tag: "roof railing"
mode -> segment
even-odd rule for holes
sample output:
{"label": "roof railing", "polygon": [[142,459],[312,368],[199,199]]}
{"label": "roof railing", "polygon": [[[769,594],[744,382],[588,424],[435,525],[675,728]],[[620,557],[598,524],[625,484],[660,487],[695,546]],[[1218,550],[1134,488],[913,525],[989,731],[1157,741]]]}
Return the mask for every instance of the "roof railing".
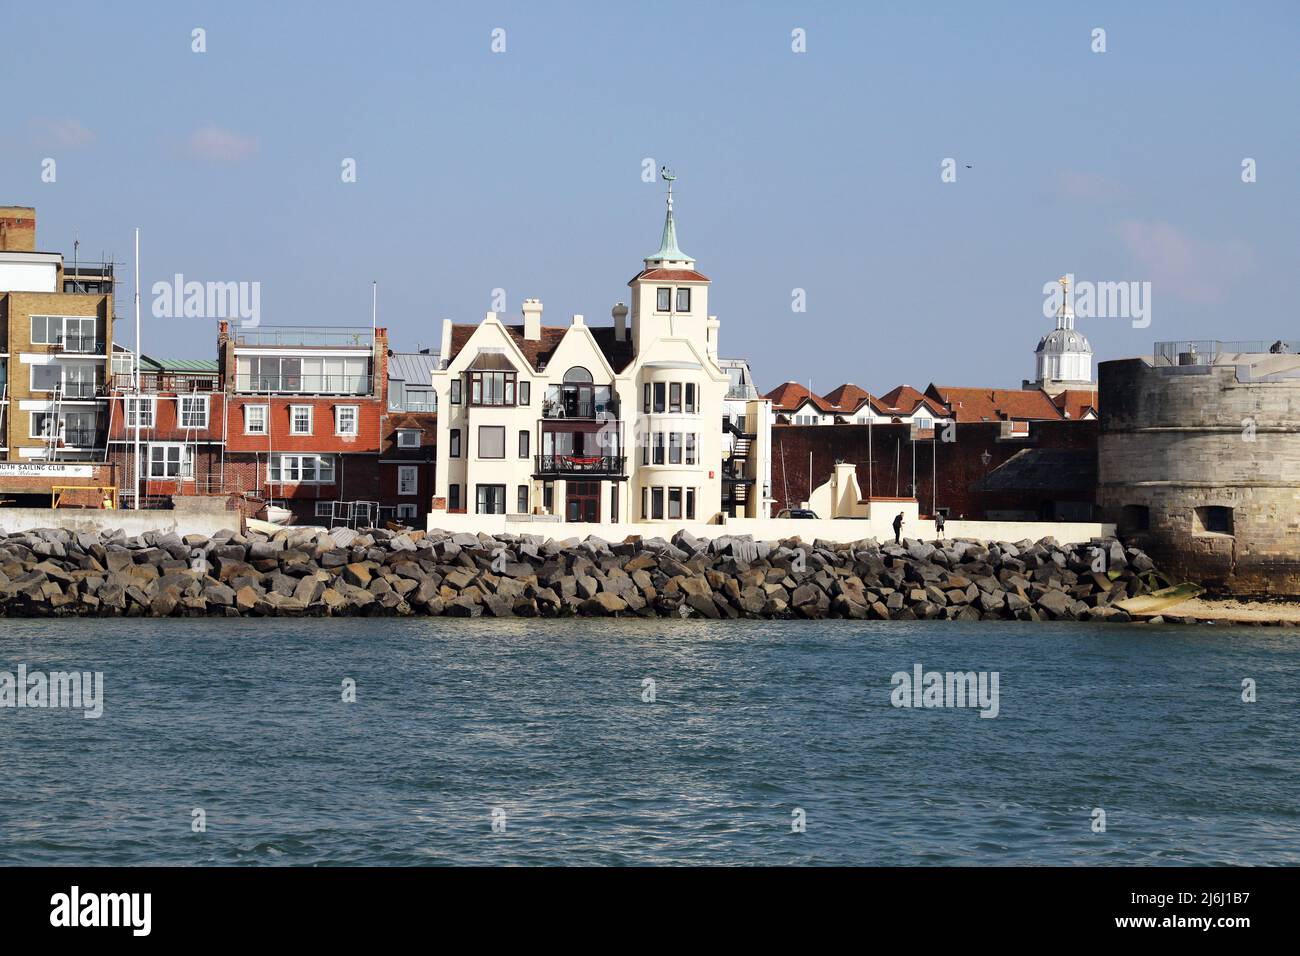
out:
{"label": "roof railing", "polygon": [[1285,340],[1279,339],[1271,342],[1264,340],[1189,340],[1156,342],[1153,351],[1153,364],[1158,367],[1210,365],[1217,364],[1221,356],[1236,354],[1300,354],[1300,340]]}
{"label": "roof railing", "polygon": [[374,330],[364,327],[310,327],[288,326],[260,326],[249,328],[234,328],[232,333],[236,346],[276,346],[362,348],[372,348],[375,339]]}

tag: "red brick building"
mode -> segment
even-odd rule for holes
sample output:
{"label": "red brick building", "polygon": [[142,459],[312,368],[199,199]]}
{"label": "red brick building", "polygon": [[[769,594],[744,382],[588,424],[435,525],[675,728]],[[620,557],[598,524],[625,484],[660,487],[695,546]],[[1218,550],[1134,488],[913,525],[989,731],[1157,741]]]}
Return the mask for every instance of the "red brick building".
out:
{"label": "red brick building", "polygon": [[436,460],[437,420],[436,393],[432,385],[431,374],[439,359],[427,351],[412,353],[390,352],[388,358],[387,411],[382,420],[382,446],[379,463],[381,516],[418,527],[423,527],[433,498]]}
{"label": "red brick building", "polygon": [[227,491],[239,490],[291,512],[295,524],[328,523],[339,510],[333,503],[359,503],[377,513],[381,495],[379,461],[387,399],[387,338],[385,329],[265,327],[233,330],[223,321],[218,337],[219,373],[227,404],[224,486]]}
{"label": "red brick building", "polygon": [[[113,371],[108,392],[107,460],[115,465],[119,483],[119,507],[134,507],[137,489],[132,476],[138,477],[138,492],[142,508],[166,503],[172,495],[217,493],[221,491],[226,408],[216,361],[157,359],[142,355],[138,399],[134,392],[133,354],[120,348],[113,349]],[[139,469],[136,465],[137,430],[139,437]]]}

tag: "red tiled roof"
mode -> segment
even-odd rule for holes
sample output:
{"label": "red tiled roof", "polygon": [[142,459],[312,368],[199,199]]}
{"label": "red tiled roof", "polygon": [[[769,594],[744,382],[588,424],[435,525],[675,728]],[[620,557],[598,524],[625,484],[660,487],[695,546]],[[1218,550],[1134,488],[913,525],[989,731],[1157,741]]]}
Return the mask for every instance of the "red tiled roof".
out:
{"label": "red tiled roof", "polygon": [[822,397],[810,392],[806,387],[796,382],[786,382],[767,393],[764,397],[772,401],[774,411],[793,411],[810,399],[819,410],[829,413],[835,411],[835,407]]}
{"label": "red tiled roof", "polygon": [[1041,390],[973,388],[941,386],[931,384],[925,394],[947,406],[958,423],[1013,420],[1060,420],[1063,415],[1047,394]]}
{"label": "red tiled roof", "polygon": [[923,406],[935,415],[946,416],[948,411],[941,403],[917,390],[909,385],[903,384],[878,397],[875,401],[876,410],[882,414],[898,414],[911,416],[919,406]]}
{"label": "red tiled roof", "polygon": [[639,280],[654,280],[690,282],[711,282],[707,277],[695,270],[682,269],[648,268],[639,273],[630,280],[629,283]]}
{"label": "red tiled roof", "polygon": [[[386,458],[408,458],[414,461],[432,460],[437,438],[437,412],[388,412],[383,419],[382,450],[381,454]],[[397,431],[403,429],[415,429],[421,431],[419,447],[413,448],[399,447],[397,439]]]}
{"label": "red tiled roof", "polygon": [[1061,410],[1065,417],[1072,420],[1081,420],[1090,410],[1095,413],[1099,411],[1098,402],[1098,392],[1094,390],[1078,389],[1067,389],[1054,397],[1053,401],[1057,408]]}
{"label": "red tiled roof", "polygon": [[[570,326],[541,326],[539,340],[525,340],[523,325],[509,325],[504,327],[518,346],[534,371],[538,371],[547,364]],[[627,337],[622,343],[615,340],[613,327],[588,327],[600,349],[615,372],[621,372],[632,360],[632,347],[629,328]],[[452,328],[451,350],[449,360],[455,358],[479,326],[470,324],[454,324]]]}
{"label": "red tiled roof", "polygon": [[827,393],[823,396],[825,400],[839,410],[851,413],[857,410],[865,402],[870,401],[872,397],[867,391],[852,383],[845,383]]}

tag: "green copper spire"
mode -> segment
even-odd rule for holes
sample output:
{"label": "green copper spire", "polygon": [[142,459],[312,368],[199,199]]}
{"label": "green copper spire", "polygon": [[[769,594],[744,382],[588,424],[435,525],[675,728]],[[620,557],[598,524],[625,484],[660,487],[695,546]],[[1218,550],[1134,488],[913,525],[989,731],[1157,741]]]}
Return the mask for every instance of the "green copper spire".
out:
{"label": "green copper spire", "polygon": [[680,250],[677,241],[673,208],[672,185],[676,177],[668,167],[661,167],[661,175],[664,181],[668,183],[666,218],[659,250],[645,261],[660,260],[694,261],[686,254]]}

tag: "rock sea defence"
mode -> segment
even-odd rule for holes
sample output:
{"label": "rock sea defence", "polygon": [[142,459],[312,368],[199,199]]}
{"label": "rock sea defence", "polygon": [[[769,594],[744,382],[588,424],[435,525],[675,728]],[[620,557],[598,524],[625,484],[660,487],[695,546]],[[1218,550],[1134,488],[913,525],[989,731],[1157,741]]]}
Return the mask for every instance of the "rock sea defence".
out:
{"label": "rock sea defence", "polygon": [[305,528],[286,528],[273,534],[222,532],[212,535],[76,533],[48,528],[0,536],[0,616],[252,616],[441,615],[465,617],[662,616],[709,618],[797,618],[1128,621],[1115,602],[1169,585],[1148,556],[1111,538],[1065,547],[1051,538],[1013,543],[960,540],[886,542],[756,541],[747,536],[636,538],[611,543],[597,538],[557,540],[539,536]]}

